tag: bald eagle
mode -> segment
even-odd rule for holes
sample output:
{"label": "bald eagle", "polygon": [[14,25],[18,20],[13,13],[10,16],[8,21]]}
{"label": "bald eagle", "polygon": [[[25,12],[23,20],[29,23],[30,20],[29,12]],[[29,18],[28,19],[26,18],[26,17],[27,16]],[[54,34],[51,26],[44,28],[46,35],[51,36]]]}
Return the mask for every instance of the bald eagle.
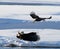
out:
{"label": "bald eagle", "polygon": [[25,40],[28,41],[37,41],[41,38],[35,33],[37,32],[31,32],[26,34],[23,32],[20,33],[19,31],[16,37],[19,39]]}
{"label": "bald eagle", "polygon": [[42,18],[35,14],[35,12],[31,12],[30,15],[34,20],[35,18],[34,23],[36,21],[40,21],[44,20],[45,22],[45,19],[51,19],[53,17],[51,16],[48,18]]}

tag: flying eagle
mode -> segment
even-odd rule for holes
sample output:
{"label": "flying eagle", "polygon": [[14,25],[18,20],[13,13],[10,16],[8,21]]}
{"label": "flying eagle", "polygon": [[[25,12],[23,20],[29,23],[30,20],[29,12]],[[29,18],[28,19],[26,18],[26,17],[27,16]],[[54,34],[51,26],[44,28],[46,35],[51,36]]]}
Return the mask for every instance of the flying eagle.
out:
{"label": "flying eagle", "polygon": [[28,41],[37,41],[41,38],[35,33],[37,32],[31,32],[26,34],[22,31],[23,32],[18,32],[17,36],[15,36],[19,39],[25,40]]}
{"label": "flying eagle", "polygon": [[35,18],[34,23],[36,21],[40,21],[44,20],[45,22],[45,19],[51,19],[53,17],[51,16],[48,18],[42,18],[35,14],[35,12],[31,12],[30,15],[34,20]]}

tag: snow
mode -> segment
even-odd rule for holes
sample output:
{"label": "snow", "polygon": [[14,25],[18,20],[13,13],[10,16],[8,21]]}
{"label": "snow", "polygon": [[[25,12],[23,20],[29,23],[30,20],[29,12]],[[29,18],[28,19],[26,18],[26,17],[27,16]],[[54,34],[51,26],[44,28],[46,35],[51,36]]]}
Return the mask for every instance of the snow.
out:
{"label": "snow", "polygon": [[42,3],[40,2],[45,3],[59,3],[60,1],[60,0],[0,0],[0,2],[20,2],[18,3],[22,2],[31,3],[31,2],[36,3],[34,2],[38,3]]}
{"label": "snow", "polygon": [[[52,21],[60,21],[59,12],[60,14],[60,6],[56,6],[58,7],[54,6],[50,7],[52,6],[27,6],[15,5],[10,6],[12,5],[2,5],[4,6],[0,5],[0,18],[5,18],[14,19],[18,19],[22,20],[20,19],[25,20],[23,19],[27,20],[32,20],[32,19],[29,14],[30,14],[30,12],[34,11],[35,13],[41,17],[47,17],[52,16],[51,22]],[[58,18],[57,16],[58,14]],[[28,19],[28,18],[29,18],[30,19]]]}
{"label": "snow", "polygon": [[[0,41],[1,39],[0,43],[4,43],[2,44],[6,43],[10,43],[8,44],[12,43],[16,44],[21,43],[18,45],[30,45],[30,42],[31,43],[31,45],[40,45],[41,42],[47,42],[47,40],[49,44],[49,42],[53,43],[54,41],[57,42],[55,41],[60,41],[60,13],[59,15],[60,11],[60,6],[55,7],[57,6],[29,6],[15,5],[0,5]],[[26,33],[33,32],[31,31],[36,32],[37,32],[37,33],[40,37],[41,39],[39,41],[35,42],[31,42],[26,41],[22,40],[16,38],[16,35],[18,31],[24,31]],[[47,17],[52,16],[52,18],[53,19],[44,21],[40,22],[37,22],[33,23],[33,19],[31,18],[29,14],[30,14],[31,11],[33,11],[38,15],[41,17]]]}
{"label": "snow", "polygon": [[5,36],[13,38],[16,38],[16,34],[17,34],[19,30],[20,32],[23,31],[26,33],[33,32],[31,31],[36,32],[37,32],[37,33],[40,37],[41,38],[40,41],[60,41],[59,37],[60,39],[60,32],[59,34],[60,30],[50,29],[7,29],[5,30],[0,30],[1,34],[0,32],[0,36]]}

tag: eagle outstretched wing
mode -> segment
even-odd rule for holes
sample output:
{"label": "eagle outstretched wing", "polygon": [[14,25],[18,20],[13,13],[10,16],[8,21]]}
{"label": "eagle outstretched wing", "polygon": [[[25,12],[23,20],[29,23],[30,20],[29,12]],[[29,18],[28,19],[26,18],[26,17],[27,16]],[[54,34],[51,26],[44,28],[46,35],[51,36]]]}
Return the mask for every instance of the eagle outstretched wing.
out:
{"label": "eagle outstretched wing", "polygon": [[48,18],[42,18],[35,14],[35,12],[31,12],[30,15],[34,20],[35,18],[34,23],[36,21],[40,21],[44,20],[45,22],[45,19],[51,19],[53,17],[51,16]]}

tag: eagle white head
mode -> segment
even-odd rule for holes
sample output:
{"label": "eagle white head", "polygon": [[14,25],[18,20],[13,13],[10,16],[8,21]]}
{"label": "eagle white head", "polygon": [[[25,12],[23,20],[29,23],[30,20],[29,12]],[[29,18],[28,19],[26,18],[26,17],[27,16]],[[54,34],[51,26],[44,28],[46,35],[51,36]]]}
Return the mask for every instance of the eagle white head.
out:
{"label": "eagle white head", "polygon": [[36,13],[32,11],[30,14],[34,14]]}

